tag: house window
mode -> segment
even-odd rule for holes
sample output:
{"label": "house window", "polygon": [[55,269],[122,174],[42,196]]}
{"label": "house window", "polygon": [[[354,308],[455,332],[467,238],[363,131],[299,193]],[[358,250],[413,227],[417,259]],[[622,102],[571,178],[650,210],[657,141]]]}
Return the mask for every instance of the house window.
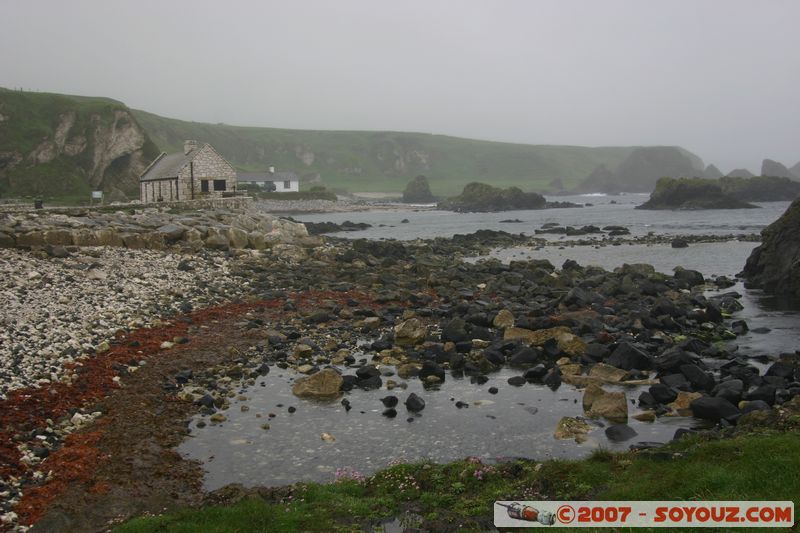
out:
{"label": "house window", "polygon": [[291,187],[291,182],[288,180],[287,180],[283,182],[284,189],[290,189]]}
{"label": "house window", "polygon": [[226,189],[226,180],[222,179],[224,180],[213,180],[214,191],[225,191]]}
{"label": "house window", "polygon": [[205,193],[209,192],[209,180],[201,180],[201,192]]}

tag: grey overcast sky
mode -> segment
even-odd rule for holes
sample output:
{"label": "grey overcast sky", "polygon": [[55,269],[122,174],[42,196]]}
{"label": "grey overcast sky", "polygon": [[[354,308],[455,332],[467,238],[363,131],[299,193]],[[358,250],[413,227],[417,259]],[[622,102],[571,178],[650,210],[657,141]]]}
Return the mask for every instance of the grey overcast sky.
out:
{"label": "grey overcast sky", "polygon": [[582,0],[403,0],[227,0],[0,0],[0,86],[72,94],[110,96],[136,108],[170,117],[205,122],[310,129],[356,129],[418,131],[532,144],[615,145],[681,145],[726,171],[742,165],[757,173],[765,156],[793,166],[800,158],[800,1],[792,0]]}

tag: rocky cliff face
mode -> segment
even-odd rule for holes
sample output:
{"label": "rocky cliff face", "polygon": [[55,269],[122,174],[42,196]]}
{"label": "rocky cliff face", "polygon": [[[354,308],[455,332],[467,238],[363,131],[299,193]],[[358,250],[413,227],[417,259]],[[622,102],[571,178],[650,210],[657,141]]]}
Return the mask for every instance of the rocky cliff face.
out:
{"label": "rocky cliff face", "polygon": [[782,177],[797,178],[786,166],[779,162],[769,159],[764,159],[762,163],[761,175],[764,176]]}
{"label": "rocky cliff face", "polygon": [[0,192],[4,195],[26,195],[49,196],[69,194],[82,195],[91,190],[135,194],[138,188],[138,176],[159,151],[125,106],[112,100],[75,98],[59,95],[28,93],[0,90]]}
{"label": "rocky cliff face", "polygon": [[657,181],[663,177],[684,177],[705,176],[705,171],[701,162],[695,160],[678,147],[641,147],[633,150],[615,172],[603,167],[596,168],[578,189],[579,192],[604,192],[608,193],[631,192],[650,192],[655,186]]}
{"label": "rocky cliff face", "polygon": [[741,276],[746,278],[746,287],[761,288],[770,293],[800,297],[800,199],[796,199],[780,218],[762,231],[762,244],[754,249],[747,261]]}

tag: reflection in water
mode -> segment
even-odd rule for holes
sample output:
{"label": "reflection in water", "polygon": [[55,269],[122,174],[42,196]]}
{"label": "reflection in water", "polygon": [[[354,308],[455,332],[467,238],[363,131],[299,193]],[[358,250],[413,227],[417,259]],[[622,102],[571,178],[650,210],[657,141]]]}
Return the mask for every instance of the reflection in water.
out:
{"label": "reflection in water", "polygon": [[[539,385],[510,386],[506,379],[522,372],[508,369],[493,373],[484,385],[471,384],[469,378],[454,379],[449,373],[440,390],[424,390],[419,380],[408,381],[408,390],[352,391],[347,396],[353,408],[348,413],[338,401],[324,404],[296,398],[291,393],[291,384],[297,373],[275,369],[261,383],[244,393],[246,401],[235,401],[225,413],[228,420],[221,424],[198,428],[192,423],[192,435],[181,447],[182,453],[205,463],[207,488],[214,489],[228,483],[276,485],[301,481],[332,481],[337,468],[350,467],[366,475],[386,466],[393,461],[409,462],[427,459],[441,463],[473,455],[489,461],[512,457],[523,457],[539,459],[581,457],[599,446],[620,451],[638,441],[663,442],[670,440],[678,427],[691,427],[698,422],[691,418],[663,417],[655,423],[639,422],[631,418],[628,424],[639,434],[629,441],[617,443],[607,440],[603,429],[608,423],[595,420],[587,442],[579,445],[572,441],[554,440],[553,433],[559,419],[564,416],[582,416],[582,392],[567,384],[554,391]],[[391,393],[399,397],[398,416],[391,420],[381,415],[384,407],[379,399]],[[407,412],[402,402],[413,391],[426,401],[425,410],[415,415]],[[636,399],[643,388],[624,388],[630,401]],[[336,440],[328,443],[320,438],[322,433],[332,434]],[[494,395],[487,392],[492,385],[500,390]],[[297,407],[296,413],[288,413],[289,406]],[[457,402],[464,402],[468,407],[457,408]],[[260,428],[266,421],[271,427],[267,430]],[[248,411],[241,412],[241,405],[247,405]],[[631,414],[637,411],[631,404]]]}

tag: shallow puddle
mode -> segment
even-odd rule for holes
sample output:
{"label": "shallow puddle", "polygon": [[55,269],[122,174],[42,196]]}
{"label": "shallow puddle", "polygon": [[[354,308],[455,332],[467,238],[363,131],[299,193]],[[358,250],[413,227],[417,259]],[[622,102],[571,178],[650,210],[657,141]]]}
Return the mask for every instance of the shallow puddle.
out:
{"label": "shallow puddle", "polygon": [[[617,443],[607,440],[604,430],[610,423],[597,420],[585,443],[554,439],[553,432],[562,416],[582,416],[581,392],[566,383],[554,392],[545,386],[528,384],[518,387],[510,386],[506,379],[521,373],[512,369],[504,369],[489,376],[489,381],[481,385],[471,384],[468,377],[457,379],[448,374],[439,390],[425,390],[419,380],[407,381],[408,389],[361,391],[345,393],[353,408],[348,412],[338,401],[322,403],[297,398],[291,394],[291,384],[299,375],[293,371],[275,368],[255,386],[241,392],[248,400],[234,400],[224,413],[228,421],[199,428],[196,421],[209,419],[197,416],[191,423],[191,435],[179,449],[185,456],[203,462],[207,473],[205,480],[207,489],[212,490],[229,483],[272,486],[302,481],[334,481],[337,469],[352,469],[366,476],[395,462],[411,462],[427,459],[440,463],[475,455],[488,462],[514,457],[541,459],[582,457],[599,447],[623,451],[636,442],[667,442],[679,427],[692,427],[702,422],[690,418],[662,417],[654,423],[639,422],[629,417],[629,423],[638,435],[627,441]],[[420,414],[408,413],[403,402],[412,391],[425,399],[426,405]],[[390,394],[398,396],[397,417],[392,419],[382,416],[384,407],[379,399]],[[628,400],[635,400],[643,389],[634,387],[618,388],[607,386],[607,390],[626,390]],[[323,432],[333,435],[335,442],[321,439]],[[500,391],[490,395],[488,389],[494,386]],[[467,403],[468,407],[457,408],[456,402]],[[633,415],[637,408],[631,403],[629,410]]]}

